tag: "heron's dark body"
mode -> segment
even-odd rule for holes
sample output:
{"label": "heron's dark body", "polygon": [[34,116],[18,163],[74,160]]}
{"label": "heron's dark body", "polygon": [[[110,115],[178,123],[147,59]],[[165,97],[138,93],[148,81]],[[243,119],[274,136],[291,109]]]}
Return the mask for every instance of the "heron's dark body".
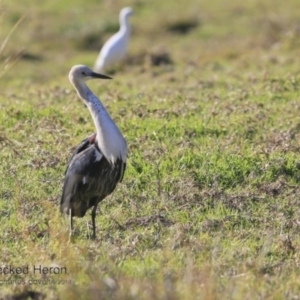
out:
{"label": "heron's dark body", "polygon": [[66,172],[60,207],[61,212],[69,214],[71,209],[72,216],[83,217],[89,208],[95,206],[107,196],[113,192],[118,182],[122,181],[126,165],[119,157],[114,164],[111,164],[102,154],[96,142],[96,134],[93,134],[81,143],[74,152]]}

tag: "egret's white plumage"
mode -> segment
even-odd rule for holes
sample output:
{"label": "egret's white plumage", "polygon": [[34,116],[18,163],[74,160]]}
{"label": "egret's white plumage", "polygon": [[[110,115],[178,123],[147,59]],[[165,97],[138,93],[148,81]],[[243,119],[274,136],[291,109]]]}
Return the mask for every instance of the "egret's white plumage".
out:
{"label": "egret's white plumage", "polygon": [[101,201],[107,196],[112,193],[116,186],[122,179],[126,168],[127,150],[127,145],[123,136],[117,126],[111,118],[101,102],[86,85],[85,81],[92,78],[96,78],[109,79],[110,77],[96,73],[87,67],[82,65],[77,65],[72,68],[69,74],[69,78],[81,99],[84,101],[92,116],[96,128],[96,132],[87,138],[76,148],[66,171],[60,209],[64,213],[70,214],[71,228],[72,229],[72,216],[83,217],[88,209],[92,207],[93,238],[95,238],[95,220],[97,205]]}
{"label": "egret's white plumage", "polygon": [[132,9],[129,7],[125,7],[120,11],[119,20],[120,24],[120,28],[118,32],[111,37],[104,45],[101,50],[94,66],[94,70],[101,73],[108,69],[109,67],[123,59],[126,55],[131,30],[129,22],[129,18],[132,14]]}

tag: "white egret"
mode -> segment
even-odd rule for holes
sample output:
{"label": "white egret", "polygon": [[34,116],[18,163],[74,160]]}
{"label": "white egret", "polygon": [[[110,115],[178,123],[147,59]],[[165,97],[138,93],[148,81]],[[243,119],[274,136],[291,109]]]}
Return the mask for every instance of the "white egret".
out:
{"label": "white egret", "polygon": [[94,71],[102,73],[106,71],[110,67],[114,64],[122,60],[126,56],[129,39],[130,35],[131,27],[129,23],[129,18],[132,14],[133,10],[129,7],[125,7],[120,11],[119,20],[120,24],[120,28],[118,32],[111,37],[104,45],[101,50],[97,59],[94,67]]}

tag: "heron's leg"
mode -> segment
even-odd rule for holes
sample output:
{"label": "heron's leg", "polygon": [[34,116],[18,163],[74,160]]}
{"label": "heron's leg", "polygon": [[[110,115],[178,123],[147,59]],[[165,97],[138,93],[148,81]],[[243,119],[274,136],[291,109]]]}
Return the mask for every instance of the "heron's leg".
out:
{"label": "heron's leg", "polygon": [[87,235],[89,238],[90,234],[89,227],[89,223],[88,220],[86,226],[87,224],[87,233],[88,231]]}
{"label": "heron's leg", "polygon": [[70,242],[72,238],[73,228],[73,218],[72,211],[73,210],[69,209],[69,220],[70,224],[69,222],[70,226],[69,238],[69,242]]}
{"label": "heron's leg", "polygon": [[72,210],[70,207],[69,211],[70,225],[70,235],[72,235],[73,229],[73,219]]}
{"label": "heron's leg", "polygon": [[98,203],[94,205],[91,215],[92,216],[92,220],[93,234],[92,239],[95,239],[96,237],[96,229],[95,220],[97,207]]}

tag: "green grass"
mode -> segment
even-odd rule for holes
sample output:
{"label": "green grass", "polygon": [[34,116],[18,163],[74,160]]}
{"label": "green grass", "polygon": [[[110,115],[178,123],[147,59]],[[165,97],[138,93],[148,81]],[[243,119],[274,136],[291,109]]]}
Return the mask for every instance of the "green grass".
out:
{"label": "green grass", "polygon": [[[0,164],[1,268],[8,264],[16,267],[29,266],[30,272],[26,275],[0,274],[1,296],[32,291],[43,293],[50,299],[295,299],[299,296],[299,225],[300,135],[299,13],[297,0],[231,1],[212,0],[208,2],[190,1],[127,1],[136,10],[132,19],[133,31],[128,61],[116,68],[111,82],[89,81],[89,86],[101,99],[127,139],[130,153],[124,179],[113,194],[100,204],[96,221],[98,237],[95,241],[89,239],[87,221],[91,232],[90,216],[76,220],[74,242],[68,243],[68,219],[59,214],[59,202],[66,165],[72,148],[94,130],[91,117],[66,77],[73,64],[85,64],[92,66],[102,44],[117,26],[118,13],[124,2],[74,1],[9,1],[1,2],[0,46],[20,18],[25,17],[10,37],[0,57],[1,64],[23,52],[24,56],[1,77],[0,106]],[[67,267],[67,274],[33,274],[33,265]],[[174,64],[153,66],[149,57],[168,54]],[[185,35],[169,29],[188,24],[199,24]],[[18,284],[6,281],[23,279],[26,284]],[[45,282],[30,284],[29,280],[49,280]]]}

